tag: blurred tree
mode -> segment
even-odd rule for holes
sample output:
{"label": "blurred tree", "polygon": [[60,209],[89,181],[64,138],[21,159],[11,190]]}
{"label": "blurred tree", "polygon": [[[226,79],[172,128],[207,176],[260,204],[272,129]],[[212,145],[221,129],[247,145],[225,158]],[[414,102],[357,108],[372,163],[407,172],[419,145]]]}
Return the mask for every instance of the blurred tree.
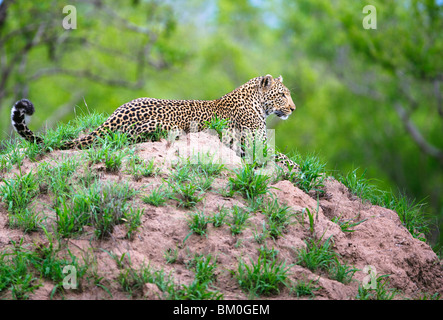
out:
{"label": "blurred tree", "polygon": [[[342,23],[351,47],[372,66],[376,64],[386,75],[391,86],[381,87],[377,95],[372,95],[371,98],[385,101],[394,108],[407,132],[423,153],[436,159],[443,169],[443,144],[440,138],[443,127],[443,107],[441,85],[443,78],[443,36],[441,30],[443,30],[443,6],[432,0],[421,1],[414,0],[401,3],[390,1],[376,4],[380,14],[380,29],[373,33],[367,29],[363,32],[356,27],[358,21],[348,5],[342,5],[339,10]],[[415,114],[427,115],[428,121],[416,124],[413,119]]]}
{"label": "blurred tree", "polygon": [[[56,121],[63,117],[80,98],[85,89],[84,85],[74,86],[83,79],[95,84],[101,84],[105,86],[136,90],[144,87],[150,72],[171,68],[173,64],[186,58],[184,52],[174,47],[168,40],[176,26],[175,18],[171,7],[156,0],[137,2],[122,7],[118,1],[71,1],[70,4],[76,8],[77,28],[65,30],[62,23],[67,14],[62,12],[66,2],[57,0],[39,2],[6,0],[0,4],[0,114],[3,108],[9,109],[14,101],[30,95],[29,88],[41,79],[51,77],[57,81],[68,77],[71,81],[65,83],[64,89],[73,99],[66,106],[66,110],[58,109]],[[4,129],[7,122],[1,120]]]}
{"label": "blurred tree", "polygon": [[[301,106],[311,109],[297,115],[306,118],[298,129],[304,132],[297,140],[302,142],[302,149],[311,144],[335,166],[343,171],[345,166],[368,167],[369,176],[391,181],[391,185],[413,198],[427,198],[433,213],[440,215],[440,227],[443,227],[443,127],[441,83],[443,79],[443,5],[434,0],[382,1],[355,2],[318,0],[314,1],[300,0],[281,3],[277,10],[282,22],[281,35],[291,49],[300,53],[295,63],[307,71],[293,71],[302,82],[314,78],[312,82],[301,86],[316,93],[307,95]],[[362,10],[368,3],[376,7],[377,29],[365,29],[362,23],[366,15]],[[289,131],[292,123],[283,123],[280,129]],[[303,136],[315,130],[315,135],[306,140]],[[292,145],[288,139],[281,139],[280,143]]]}

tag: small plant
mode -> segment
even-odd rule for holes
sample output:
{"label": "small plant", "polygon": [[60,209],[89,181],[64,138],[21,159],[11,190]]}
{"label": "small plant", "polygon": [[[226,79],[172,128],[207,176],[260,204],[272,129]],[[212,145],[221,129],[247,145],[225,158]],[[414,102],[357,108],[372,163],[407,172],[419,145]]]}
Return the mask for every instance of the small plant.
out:
{"label": "small plant", "polygon": [[229,212],[223,205],[220,209],[219,207],[219,211],[213,214],[211,220],[211,221],[213,224],[213,226],[217,228],[222,226],[225,221],[227,216]]}
{"label": "small plant", "polygon": [[210,254],[206,256],[196,254],[191,260],[186,263],[188,269],[194,272],[194,279],[190,285],[183,285],[175,294],[175,299],[198,300],[218,300],[223,298],[223,294],[216,290],[209,290],[210,285],[215,279],[215,272],[217,265],[216,259]]}
{"label": "small plant", "polygon": [[204,192],[208,191],[211,187],[214,180],[214,177],[210,176],[206,174],[202,174],[200,175],[196,175],[193,180],[197,187],[200,191]]}
{"label": "small plant", "polygon": [[218,134],[220,139],[222,139],[222,134],[223,130],[227,128],[229,123],[229,119],[226,119],[218,118],[216,114],[214,114],[210,121],[204,121],[204,128],[215,130]]}
{"label": "small plant", "polygon": [[290,207],[286,205],[281,205],[278,201],[278,199],[274,199],[266,204],[262,210],[263,214],[267,217],[268,223],[268,230],[269,234],[272,238],[276,239],[281,236],[291,222],[291,220],[294,214],[290,212]]}
{"label": "small plant", "polygon": [[170,175],[168,180],[168,184],[174,192],[175,196],[170,197],[178,201],[178,205],[186,208],[190,208],[195,206],[199,202],[204,198],[202,196],[204,192],[195,182],[195,178],[197,174],[189,163],[183,163],[177,165]]}
{"label": "small plant", "polygon": [[75,126],[71,120],[68,124],[59,123],[55,129],[48,129],[43,137],[43,144],[45,147],[45,151],[52,151],[56,149],[60,149],[65,142],[77,138],[81,130],[81,129]]}
{"label": "small plant", "polygon": [[256,230],[253,232],[254,240],[259,244],[265,243],[264,242],[266,238],[269,234],[269,231],[267,230],[265,221],[263,221],[262,228],[262,232],[260,233]]}
{"label": "small plant", "polygon": [[83,187],[84,188],[88,188],[99,180],[100,177],[98,173],[88,168],[88,170],[85,170],[84,174],[79,176],[78,175],[78,179],[79,185]]}
{"label": "small plant", "polygon": [[360,285],[358,288],[358,292],[356,298],[360,300],[392,300],[398,293],[398,289],[388,288],[389,282],[389,278],[388,280],[389,275],[381,275],[376,277],[376,288],[365,288],[365,285]]}
{"label": "small plant", "polygon": [[347,187],[348,187],[351,193],[361,198],[369,201],[374,204],[378,201],[379,190],[372,184],[371,185],[371,180],[365,179],[366,169],[360,176],[357,174],[358,168],[350,172],[346,175],[339,175],[337,179],[341,182]]}
{"label": "small plant", "polygon": [[25,155],[22,151],[22,145],[21,147],[22,140],[12,140],[10,141],[1,141],[1,145],[5,150],[1,152],[5,154],[2,155],[2,161],[1,161],[3,169],[5,169],[14,165],[15,165],[20,168],[25,157]]}
{"label": "small plant", "polygon": [[306,192],[313,190],[318,193],[322,193],[325,191],[320,188],[324,187],[323,182],[325,178],[324,172],[325,168],[325,164],[320,162],[316,156],[310,156],[307,157],[299,163],[300,167],[300,171],[297,177],[296,185]]}
{"label": "small plant", "polygon": [[206,216],[203,211],[198,210],[190,213],[189,212],[188,225],[191,231],[192,232],[196,234],[201,236],[206,234],[207,226],[210,222],[210,217]]}
{"label": "small plant", "polygon": [[236,177],[230,177],[228,183],[229,189],[232,194],[237,191],[241,193],[244,197],[252,201],[259,196],[263,195],[269,192],[269,183],[270,177],[264,174],[257,173],[254,169],[256,165],[255,163],[251,164],[245,163],[242,167],[234,172]]}
{"label": "small plant", "polygon": [[274,248],[268,248],[266,244],[264,246],[260,246],[259,250],[258,248],[258,253],[266,256],[270,259],[272,260],[276,260],[278,257],[279,250],[278,250]]}
{"label": "small plant", "polygon": [[105,113],[98,113],[98,112],[94,110],[91,112],[86,113],[84,112],[76,116],[72,121],[73,121],[73,126],[78,128],[82,131],[90,131],[95,129],[105,122],[109,115]]}
{"label": "small plant", "polygon": [[55,209],[58,217],[57,224],[58,231],[66,237],[81,231],[84,225],[92,225],[95,229],[96,238],[103,238],[111,234],[115,225],[129,221],[129,231],[133,232],[138,219],[142,213],[135,211],[131,211],[127,202],[136,192],[126,184],[109,183],[105,184],[97,182],[87,188],[79,190],[77,194],[68,202],[62,197],[59,204]]}
{"label": "small plant", "polygon": [[192,178],[194,173],[189,166],[185,165],[176,165],[171,172],[168,179],[179,184],[186,183],[192,181]]}
{"label": "small plant", "polygon": [[122,269],[118,277],[118,281],[124,291],[128,292],[132,296],[138,296],[142,295],[144,287],[146,283],[152,283],[156,285],[161,292],[160,298],[171,300],[191,300],[214,299],[222,299],[223,295],[219,292],[209,290],[209,282],[202,282],[196,279],[189,285],[178,286],[174,284],[174,280],[171,274],[166,274],[164,270],[154,270],[149,266],[142,265],[138,270],[133,268],[131,262],[129,265]]}
{"label": "small plant", "polygon": [[141,218],[144,213],[144,209],[137,209],[131,208],[125,212],[123,220],[124,220],[127,227],[127,230],[126,235],[128,239],[132,239],[134,234],[138,229],[141,225]]}
{"label": "small plant", "polygon": [[187,269],[195,271],[195,280],[201,283],[207,283],[211,282],[215,280],[215,275],[214,273],[217,267],[217,262],[215,258],[210,254],[206,256],[202,255],[195,255],[193,259],[190,260],[187,264]]}
{"label": "small plant", "polygon": [[189,188],[199,190],[200,194],[210,189],[215,176],[219,175],[224,166],[221,164],[216,164],[212,159],[207,157],[205,158],[197,154],[198,156],[176,164],[170,174],[169,179],[171,185],[182,185],[179,189],[184,188]]}
{"label": "small plant", "polygon": [[254,262],[251,258],[249,265],[242,260],[239,261],[237,271],[231,271],[238,282],[241,288],[248,291],[255,296],[278,294],[282,286],[286,286],[287,276],[289,269],[290,271],[291,266],[286,266],[286,262],[279,262],[276,258],[265,251],[260,251],[257,262]]}
{"label": "small plant", "polygon": [[171,264],[175,263],[177,261],[178,257],[178,250],[177,248],[173,249],[169,248],[165,251],[164,255],[166,262],[166,263]]}
{"label": "small plant", "polygon": [[189,285],[184,285],[179,289],[175,292],[173,298],[179,300],[219,300],[223,299],[223,294],[216,290],[216,291],[209,290],[209,283],[202,283],[196,280],[195,280]]}
{"label": "small plant", "polygon": [[106,287],[110,285],[110,280],[99,274],[100,268],[98,264],[98,260],[93,248],[90,248],[82,252],[82,259],[84,265],[88,266],[86,277],[88,284],[92,282],[93,286],[101,289],[107,293],[112,300],[113,296],[108,287]]}
{"label": "small plant", "polygon": [[292,287],[291,285],[290,292],[291,294],[296,296],[297,297],[309,296],[310,297],[315,297],[315,296],[314,292],[321,289],[321,287],[317,286],[318,284],[318,279],[316,280],[309,280],[311,281],[303,280],[298,280]]}
{"label": "small plant", "polygon": [[435,300],[437,301],[441,299],[441,294],[437,292],[433,293],[435,294],[427,293],[421,293],[417,296],[414,298],[417,300]]}
{"label": "small plant", "polygon": [[314,225],[315,227],[314,218],[314,213],[310,213],[312,212],[308,209],[310,208],[303,208],[302,211],[302,215],[301,213],[303,224],[304,226],[304,214],[306,213],[308,215],[309,223],[309,229],[312,236],[314,233]]}
{"label": "small plant", "polygon": [[103,145],[99,147],[92,147],[87,150],[87,157],[91,164],[94,164],[99,163],[103,161],[110,147],[108,146]]}
{"label": "small plant", "polygon": [[337,256],[335,256],[333,264],[332,262],[329,268],[329,272],[330,278],[338,281],[342,283],[346,284],[350,283],[354,275],[359,269],[347,265],[346,263],[342,264],[339,260]]}
{"label": "small plant", "polygon": [[33,209],[25,208],[26,209],[21,209],[12,214],[9,214],[9,228],[15,228],[23,230],[24,233],[35,231],[37,231],[41,225],[43,218],[37,213]]}
{"label": "small plant", "polygon": [[351,193],[375,205],[377,205],[396,211],[403,224],[414,237],[423,241],[427,240],[422,236],[429,233],[429,219],[424,211],[425,203],[422,201],[411,200],[405,195],[400,193],[398,196],[390,192],[379,190],[376,186],[371,183],[374,180],[365,178],[366,170],[360,175],[356,174],[358,169],[354,169],[353,171],[344,176],[342,175],[338,177],[338,180],[348,187]]}
{"label": "small plant", "polygon": [[232,208],[231,213],[232,221],[230,224],[230,229],[232,234],[235,235],[240,234],[244,228],[246,222],[249,217],[249,212],[246,210],[234,205]]}
{"label": "small plant", "polygon": [[35,244],[35,250],[31,251],[23,246],[23,239],[18,243],[12,241],[12,248],[0,253],[0,293],[9,289],[14,299],[27,299],[32,292],[41,285],[37,282],[39,278],[44,278],[54,283],[50,296],[52,298],[56,292],[63,292],[63,280],[67,277],[63,272],[64,266],[71,266],[75,268],[77,277],[77,283],[70,284],[80,287],[80,281],[88,269],[86,265],[80,265],[76,258],[72,253],[68,251],[68,258],[63,258],[61,247],[54,248],[54,240],[45,229],[43,229],[49,241],[47,243]]}
{"label": "small plant", "polygon": [[119,269],[123,269],[127,267],[128,265],[130,268],[131,264],[130,254],[126,252],[120,255],[120,257],[115,253],[113,251],[109,251],[104,249],[101,249],[102,251],[106,253],[115,261],[118,268]]}
{"label": "small plant", "polygon": [[31,171],[27,174],[15,174],[15,178],[8,179],[4,179],[4,184],[0,186],[0,190],[3,200],[6,204],[9,212],[13,213],[20,212],[24,212],[21,210],[25,210],[34,197],[38,194],[38,185],[36,177]]}
{"label": "small plant", "polygon": [[114,132],[108,132],[103,138],[99,138],[97,139],[96,144],[102,145],[108,147],[113,150],[121,150],[129,146],[132,142],[130,137],[126,132],[116,131]]}
{"label": "small plant", "polygon": [[397,196],[391,193],[384,192],[378,204],[396,212],[403,224],[414,237],[426,242],[426,239],[422,236],[430,233],[429,224],[429,220],[425,211],[425,203],[423,201],[417,201],[414,199],[410,199],[405,195],[401,193]]}
{"label": "small plant", "polygon": [[112,132],[102,138],[98,138],[95,142],[93,146],[87,152],[88,157],[89,161],[93,164],[103,162],[107,171],[110,172],[115,172],[119,171],[122,166],[123,160],[125,157],[125,152],[121,151],[121,150],[130,145],[130,140],[127,134],[119,132]]}
{"label": "small plant", "polygon": [[124,291],[128,292],[132,296],[141,296],[143,293],[143,288],[146,283],[152,283],[156,285],[162,293],[161,298],[171,299],[175,292],[176,288],[171,275],[167,275],[163,270],[153,270],[150,265],[146,266],[143,264],[138,270],[133,268],[132,264],[129,260],[129,264],[121,270],[118,277],[118,281]]}
{"label": "small plant", "polygon": [[125,156],[123,152],[117,151],[115,151],[109,148],[110,149],[106,149],[107,153],[106,151],[104,158],[104,162],[106,169],[106,171],[111,172],[115,172],[119,171],[122,166],[124,156]]}
{"label": "small plant", "polygon": [[259,197],[251,198],[247,197],[246,199],[247,203],[247,207],[251,212],[255,213],[258,211],[262,210],[262,208],[266,206],[267,201],[264,196],[257,196]]}
{"label": "small plant", "polygon": [[74,158],[69,158],[67,159],[63,159],[56,167],[50,167],[46,162],[38,167],[38,175],[40,182],[47,183],[49,189],[55,196],[54,201],[57,205],[58,197],[70,195],[72,192],[72,181],[71,177],[76,171],[80,163]]}
{"label": "small plant", "polygon": [[188,183],[179,184],[175,183],[172,187],[176,195],[177,196],[171,196],[171,198],[176,200],[180,203],[178,205],[186,208],[190,208],[195,206],[199,202],[203,200],[202,196],[203,192],[198,190],[198,186],[190,182]]}
{"label": "small plant", "polygon": [[111,234],[115,225],[124,223],[125,213],[129,208],[126,201],[132,196],[134,191],[130,190],[129,185],[109,184],[95,184],[88,191],[86,201],[89,202],[91,224],[95,227],[95,233],[98,238],[103,238]]}
{"label": "small plant", "polygon": [[241,145],[241,151],[243,155],[244,161],[251,164],[256,168],[264,167],[271,158],[272,151],[268,142],[260,133],[252,134],[246,130],[245,132],[242,132]]}
{"label": "small plant", "polygon": [[297,263],[309,269],[314,272],[318,270],[328,270],[330,266],[334,261],[336,254],[331,247],[331,236],[322,243],[321,244],[322,238],[316,241],[313,237],[309,241],[305,241],[306,247],[299,250],[298,255],[298,259]]}
{"label": "small plant", "polygon": [[135,156],[134,156],[130,158],[129,164],[130,170],[130,175],[131,173],[136,181],[137,181],[142,177],[149,177],[154,175],[155,173],[154,159],[152,159],[148,162],[145,161]]}
{"label": "small plant", "polygon": [[28,141],[24,140],[25,148],[24,154],[30,161],[35,162],[39,160],[45,153],[45,151],[44,147],[40,144],[32,143]]}
{"label": "small plant", "polygon": [[57,219],[56,220],[57,232],[63,237],[70,237],[82,231],[84,226],[87,225],[90,219],[89,213],[87,207],[84,202],[77,201],[78,197],[73,199],[72,203],[67,201],[66,197],[59,197],[58,201],[58,205],[54,207]]}
{"label": "small plant", "polygon": [[188,160],[187,165],[189,167],[198,175],[202,174],[208,177],[212,177],[217,176],[224,170],[224,164],[218,163],[214,160],[214,157],[209,154],[205,155],[198,153],[196,157],[192,157],[191,160]]}
{"label": "small plant", "polygon": [[13,299],[23,300],[28,298],[30,293],[35,292],[33,291],[41,285],[38,282],[38,277],[37,277],[29,271],[31,264],[30,257],[33,253],[23,247],[23,239],[22,237],[19,243],[12,241],[13,246],[11,248],[0,253],[0,294],[7,290],[11,292]]}
{"label": "small plant", "polygon": [[87,265],[80,265],[75,255],[74,255],[68,250],[68,254],[69,258],[62,258],[62,248],[54,246],[54,240],[50,234],[44,229],[48,242],[46,243],[36,244],[35,253],[29,257],[33,266],[43,278],[50,280],[55,283],[50,295],[51,299],[56,292],[63,292],[63,282],[67,275],[62,271],[66,265],[75,268],[77,283],[70,283],[78,289],[81,286],[79,281],[87,271],[88,267]]}
{"label": "small plant", "polygon": [[342,221],[340,216],[338,217],[334,217],[330,220],[333,222],[339,225],[342,231],[345,232],[353,232],[356,230],[350,229],[366,221],[368,219],[364,219],[356,222],[352,222],[353,220],[354,219],[343,220]]}
{"label": "small plant", "polygon": [[0,173],[4,172],[8,172],[12,169],[12,165],[9,160],[7,154],[0,154]]}
{"label": "small plant", "polygon": [[161,206],[171,197],[172,193],[168,189],[168,188],[163,185],[160,185],[160,186],[154,189],[153,190],[150,195],[143,197],[142,200],[145,203],[150,204],[156,206],[156,207]]}
{"label": "small plant", "polygon": [[305,192],[309,193],[312,189],[316,194],[325,192],[322,188],[324,187],[323,183],[326,176],[324,172],[326,164],[321,162],[318,157],[314,155],[310,155],[303,157],[297,153],[296,155],[290,159],[294,161],[299,165],[299,170],[292,170],[292,168],[286,173],[281,173],[281,176],[285,179],[290,181]]}

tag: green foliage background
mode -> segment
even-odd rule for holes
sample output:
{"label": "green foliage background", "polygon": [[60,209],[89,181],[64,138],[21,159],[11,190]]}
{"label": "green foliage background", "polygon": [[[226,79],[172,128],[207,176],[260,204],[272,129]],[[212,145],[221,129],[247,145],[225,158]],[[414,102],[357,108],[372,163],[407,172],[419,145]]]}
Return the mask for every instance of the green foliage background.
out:
{"label": "green foliage background", "polygon": [[[443,2],[439,0],[372,1],[288,0],[207,0],[173,1],[146,0],[118,1],[113,0],[85,1],[17,1],[5,0],[0,2],[0,137],[5,140],[12,134],[9,118],[10,108],[15,100],[26,97],[35,103],[36,111],[30,127],[37,132],[73,118],[76,114],[93,110],[110,113],[125,102],[143,96],[174,99],[216,99],[254,77],[267,74],[282,75],[297,107],[296,113],[285,122],[270,117],[268,126],[276,128],[276,142],[281,150],[318,154],[327,164],[328,169],[343,173],[358,168],[382,188],[396,190],[419,200],[425,198],[436,226],[435,237],[443,220],[443,31]],[[373,5],[376,9],[377,29],[363,29],[362,21],[368,14],[362,13],[365,5]],[[65,30],[61,22],[69,15],[62,10],[67,4],[76,7],[77,29]]]}

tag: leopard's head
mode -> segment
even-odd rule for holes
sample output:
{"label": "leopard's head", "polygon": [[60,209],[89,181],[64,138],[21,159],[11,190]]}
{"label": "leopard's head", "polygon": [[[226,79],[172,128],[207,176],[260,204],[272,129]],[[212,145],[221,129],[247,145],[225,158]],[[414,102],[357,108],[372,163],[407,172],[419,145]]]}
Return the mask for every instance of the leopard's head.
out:
{"label": "leopard's head", "polygon": [[291,97],[289,89],[284,86],[282,76],[274,79],[271,75],[267,75],[263,77],[260,77],[259,82],[258,89],[261,95],[262,106],[263,106],[266,116],[267,116],[273,113],[285,121],[291,113],[296,109],[296,107]]}

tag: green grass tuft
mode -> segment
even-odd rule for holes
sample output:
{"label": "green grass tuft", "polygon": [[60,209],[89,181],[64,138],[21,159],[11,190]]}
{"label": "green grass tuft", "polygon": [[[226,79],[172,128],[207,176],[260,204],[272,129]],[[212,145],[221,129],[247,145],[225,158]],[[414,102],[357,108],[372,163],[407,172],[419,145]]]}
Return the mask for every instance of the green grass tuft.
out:
{"label": "green grass tuft", "polygon": [[287,279],[289,270],[290,270],[291,266],[287,266],[285,261],[278,261],[273,252],[271,253],[265,250],[260,250],[258,258],[256,262],[251,259],[249,264],[240,259],[237,270],[231,272],[237,280],[241,288],[247,291],[254,296],[268,296],[274,294],[278,294],[283,286],[286,286]]}
{"label": "green grass tuft", "polygon": [[390,300],[394,299],[399,292],[396,288],[389,288],[390,281],[388,280],[389,275],[381,275],[376,277],[375,282],[375,288],[365,288],[365,285],[359,285],[357,294],[356,298],[360,300]]}
{"label": "green grass tuft", "polygon": [[247,210],[236,205],[234,205],[231,210],[231,223],[229,224],[232,235],[237,235],[241,233],[244,229],[246,226],[246,222],[250,216],[250,212]]}
{"label": "green grass tuft", "polygon": [[229,119],[225,119],[219,118],[214,114],[210,121],[205,121],[204,124],[204,128],[209,129],[215,130],[218,133],[220,140],[222,137],[223,130],[228,129]]}
{"label": "green grass tuft", "polygon": [[321,289],[321,287],[317,286],[318,282],[318,279],[314,281],[314,280],[307,281],[302,279],[295,282],[295,284],[290,287],[290,291],[291,295],[295,295],[297,297],[304,297],[306,296],[311,297],[315,297],[315,291],[317,291]]}
{"label": "green grass tuft", "polygon": [[270,189],[269,185],[270,181],[270,177],[265,174],[261,174],[260,171],[256,172],[255,167],[256,167],[255,163],[252,164],[244,163],[242,167],[234,171],[235,176],[229,178],[228,183],[229,191],[232,195],[235,192],[239,192],[246,198],[253,202],[257,197],[264,195],[268,193]]}
{"label": "green grass tuft", "polygon": [[154,189],[153,190],[149,195],[142,198],[142,202],[153,205],[157,207],[164,205],[169,198],[171,197],[173,193],[169,190],[168,186],[162,185],[160,185],[160,186]]}
{"label": "green grass tuft", "polygon": [[419,201],[409,199],[405,194],[400,193],[396,196],[393,192],[383,191],[377,188],[372,182],[372,180],[365,178],[366,171],[359,175],[356,169],[346,175],[339,175],[338,180],[348,187],[351,193],[375,205],[381,206],[395,211],[398,215],[403,224],[414,237],[426,242],[425,236],[430,233],[430,221],[425,210],[426,205],[423,200]]}
{"label": "green grass tuft", "polygon": [[14,214],[18,212],[23,212],[31,202],[35,196],[39,193],[38,185],[36,175],[30,171],[29,173],[25,174],[20,173],[14,174],[14,178],[6,179],[3,180],[4,184],[0,186],[0,193],[4,201],[7,206],[8,211]]}
{"label": "green grass tuft", "polygon": [[317,155],[311,154],[304,157],[303,158],[300,154],[296,154],[290,158],[298,164],[301,170],[291,170],[286,173],[281,171],[280,175],[283,179],[291,181],[292,183],[305,192],[308,193],[312,190],[316,193],[323,193],[324,181],[326,177],[326,173],[325,170],[326,164],[321,161]]}
{"label": "green grass tuft", "polygon": [[188,225],[191,231],[196,234],[201,236],[202,235],[206,235],[207,226],[211,221],[210,217],[206,215],[205,214],[202,210],[199,210],[188,213],[189,217],[188,218]]}
{"label": "green grass tuft", "polygon": [[267,203],[262,210],[263,214],[267,217],[268,227],[266,228],[269,234],[273,239],[277,239],[278,237],[282,236],[286,229],[293,221],[294,213],[291,212],[291,208],[286,205],[281,205],[277,198],[272,200],[267,202]]}
{"label": "green grass tuft", "polygon": [[337,254],[332,250],[331,237],[327,239],[322,244],[322,238],[317,240],[313,238],[306,241],[306,248],[301,248],[298,252],[297,263],[309,269],[314,272],[321,270],[327,271],[335,259]]}

